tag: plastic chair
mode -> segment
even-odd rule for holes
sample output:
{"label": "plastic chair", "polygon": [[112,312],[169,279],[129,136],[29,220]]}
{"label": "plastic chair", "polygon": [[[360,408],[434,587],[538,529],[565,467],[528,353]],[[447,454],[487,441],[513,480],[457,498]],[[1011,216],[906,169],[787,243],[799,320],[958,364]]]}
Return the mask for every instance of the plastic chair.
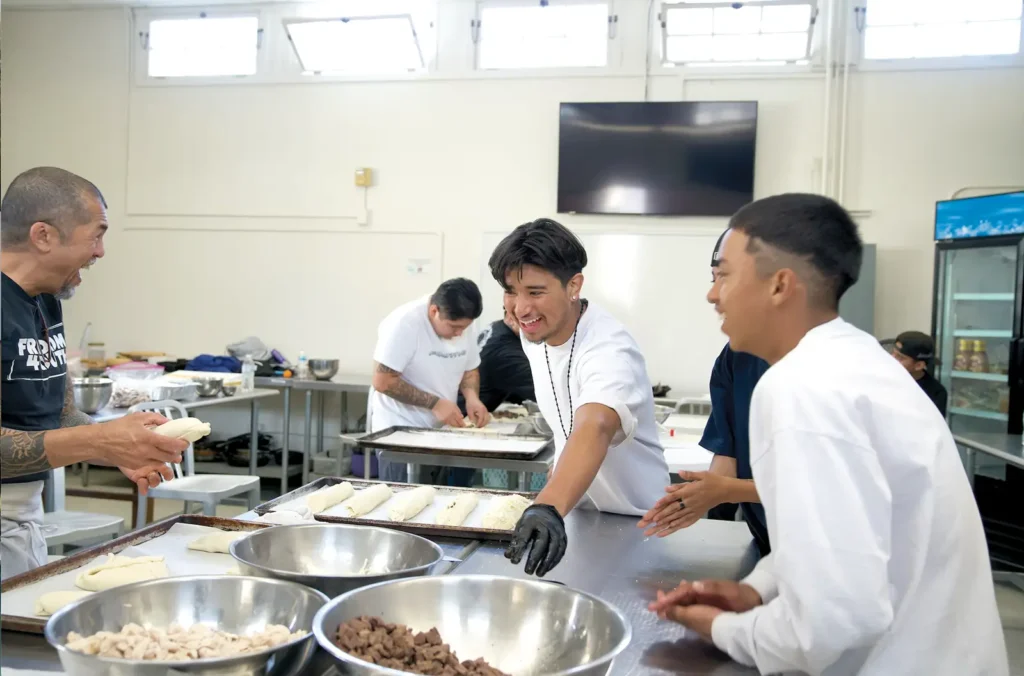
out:
{"label": "plastic chair", "polygon": [[51,477],[53,493],[53,511],[44,512],[42,530],[48,550],[52,554],[62,554],[64,545],[87,546],[118,537],[124,532],[124,519],[111,515],[87,512],[69,511],[65,509],[65,468],[52,469]]}
{"label": "plastic chair", "polygon": [[[139,496],[136,522],[140,528],[146,525],[148,500],[158,498],[184,501],[184,513],[190,513],[191,502],[200,502],[203,507],[202,514],[215,517],[216,505],[222,501],[247,492],[250,511],[260,503],[260,480],[259,476],[236,475],[196,474],[194,467],[194,453],[192,443],[185,452],[182,464],[171,464],[175,478],[149,490],[146,496]],[[153,411],[171,419],[188,417],[185,408],[177,401],[168,400],[138,404],[130,408],[129,412]]]}

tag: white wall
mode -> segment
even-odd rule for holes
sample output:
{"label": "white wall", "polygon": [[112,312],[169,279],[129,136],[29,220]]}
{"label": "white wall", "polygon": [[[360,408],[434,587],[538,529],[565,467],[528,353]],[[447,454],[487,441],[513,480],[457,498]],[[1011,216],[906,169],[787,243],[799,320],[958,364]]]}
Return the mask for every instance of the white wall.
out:
{"label": "white wall", "polygon": [[[112,224],[106,258],[92,270],[66,312],[72,343],[87,320],[110,349],[162,349],[183,354],[221,350],[226,342],[254,333],[293,356],[299,350],[341,357],[344,369],[367,370],[375,324],[398,301],[431,289],[442,278],[461,275],[481,280],[480,252],[486,235],[539,216],[555,216],[558,102],[572,100],[638,100],[644,95],[643,77],[623,71],[601,77],[480,78],[457,74],[465,59],[453,58],[452,77],[417,81],[138,87],[130,71],[133,32],[130,11],[4,11],[2,184],[24,169],[41,164],[57,164],[94,180],[108,196]],[[966,185],[1024,184],[1024,69],[1000,69],[853,73],[851,77],[845,203],[860,213],[864,239],[878,244],[879,266],[876,323],[880,336],[930,325],[933,202]],[[823,83],[820,75],[687,76],[658,74],[651,78],[651,99],[757,99],[760,105],[755,192],[757,196],[820,187]],[[585,232],[715,233],[724,227],[724,219],[564,217],[562,221]],[[707,373],[676,370],[676,351],[694,349],[712,356],[718,345],[689,346],[684,332],[671,350],[657,345],[647,356],[653,379],[671,382],[678,392],[701,390]],[[618,9],[626,65],[642,54],[643,3],[622,3]],[[357,166],[372,166],[379,180],[367,197],[373,223],[365,229],[354,222],[363,201],[351,182]],[[434,263],[423,275],[406,272],[406,262],[417,251]],[[672,271],[644,270],[666,287],[673,285]],[[442,14],[464,12],[466,2],[442,0]],[[457,38],[441,23],[442,48]],[[458,42],[440,57],[460,55],[467,47]],[[676,291],[703,295],[704,287]]]}

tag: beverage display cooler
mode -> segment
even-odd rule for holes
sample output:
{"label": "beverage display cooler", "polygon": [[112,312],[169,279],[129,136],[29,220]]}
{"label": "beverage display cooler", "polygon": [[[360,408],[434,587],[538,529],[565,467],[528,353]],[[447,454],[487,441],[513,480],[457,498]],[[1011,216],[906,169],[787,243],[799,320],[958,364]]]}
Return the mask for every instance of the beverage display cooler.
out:
{"label": "beverage display cooler", "polygon": [[1024,248],[1024,191],[1017,192],[937,202],[935,216],[935,269],[932,332],[936,342],[937,358],[936,376],[949,392],[948,417],[953,433],[988,432],[1021,434],[1024,411]]}

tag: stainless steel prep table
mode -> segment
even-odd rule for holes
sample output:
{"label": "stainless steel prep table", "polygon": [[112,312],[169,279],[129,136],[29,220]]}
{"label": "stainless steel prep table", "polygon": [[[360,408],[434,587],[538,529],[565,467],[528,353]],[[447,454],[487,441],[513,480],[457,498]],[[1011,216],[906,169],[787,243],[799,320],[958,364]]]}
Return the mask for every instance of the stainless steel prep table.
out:
{"label": "stainless steel prep table", "polygon": [[[1001,460],[1011,465],[1024,469],[1024,446],[1022,446],[1022,435],[1013,435],[994,433],[963,433],[954,435],[954,441],[965,449],[966,469],[969,478],[973,486],[975,473],[976,457],[978,452]],[[1024,573],[1001,571],[994,571],[993,576],[996,581],[1009,583],[1024,591]]]}
{"label": "stainless steel prep table", "polygon": [[[681,578],[721,577],[738,578],[753,568],[756,554],[745,523],[704,520],[665,539],[645,538],[632,517],[578,511],[566,518],[571,545],[565,559],[547,578],[599,596],[618,606],[629,618],[634,632],[631,645],[613,664],[612,675],[653,675],[666,673],[725,676],[756,674],[755,670],[731,662],[728,657],[673,623],[659,620],[645,608],[657,589],[671,589]],[[42,637],[3,631],[0,665],[25,669],[60,670],[59,659]],[[527,578],[521,567],[505,561],[500,547],[481,545],[453,570],[453,574],[490,574]],[[339,673],[331,668],[320,671],[319,662],[304,671],[314,676]]]}
{"label": "stainless steel prep table", "polygon": [[[249,401],[250,407],[250,429],[251,435],[249,469],[232,466],[224,462],[208,463],[195,463],[196,473],[237,474],[245,474],[271,479],[275,469],[271,467],[258,468],[257,463],[258,427],[260,400],[278,396],[278,391],[271,389],[258,389],[245,393],[240,392],[230,397],[222,396],[199,399],[191,402],[182,402],[183,408],[188,411]],[[97,423],[111,421],[127,415],[128,408],[105,408],[89,416]],[[282,488],[286,491],[288,471],[286,460],[282,457]],[[52,506],[48,506],[47,511],[52,510]]]}

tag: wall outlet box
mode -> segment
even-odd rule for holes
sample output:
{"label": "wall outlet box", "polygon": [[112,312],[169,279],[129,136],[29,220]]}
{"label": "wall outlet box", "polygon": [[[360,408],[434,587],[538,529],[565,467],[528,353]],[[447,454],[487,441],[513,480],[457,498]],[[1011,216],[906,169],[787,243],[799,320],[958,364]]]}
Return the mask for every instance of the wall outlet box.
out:
{"label": "wall outlet box", "polygon": [[358,187],[368,187],[372,186],[373,176],[373,172],[372,168],[357,168],[355,171],[355,185]]}

